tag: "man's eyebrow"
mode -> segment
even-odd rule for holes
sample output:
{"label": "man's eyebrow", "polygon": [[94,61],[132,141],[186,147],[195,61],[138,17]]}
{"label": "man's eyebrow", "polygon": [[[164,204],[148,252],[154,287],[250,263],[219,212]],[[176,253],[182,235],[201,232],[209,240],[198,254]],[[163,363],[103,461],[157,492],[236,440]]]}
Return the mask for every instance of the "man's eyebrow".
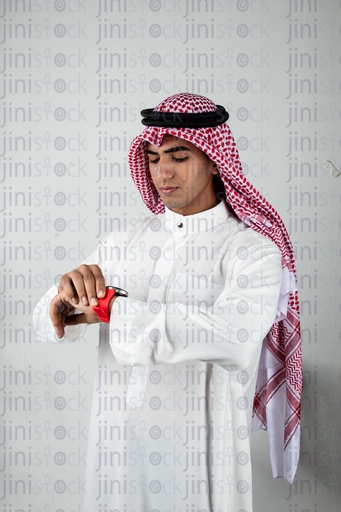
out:
{"label": "man's eyebrow", "polygon": [[[176,146],[163,151],[165,153],[171,153],[181,151],[190,151],[190,148],[189,148],[185,146]],[[155,155],[159,154],[157,152],[153,152],[153,151],[147,149],[146,152],[148,154]]]}

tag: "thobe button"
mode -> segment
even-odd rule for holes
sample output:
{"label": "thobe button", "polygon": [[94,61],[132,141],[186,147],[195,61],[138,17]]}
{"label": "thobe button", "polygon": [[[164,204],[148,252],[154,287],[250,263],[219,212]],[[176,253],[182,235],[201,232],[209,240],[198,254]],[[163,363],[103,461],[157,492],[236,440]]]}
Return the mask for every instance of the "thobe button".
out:
{"label": "thobe button", "polygon": [[180,228],[184,227],[183,226],[183,224],[181,221],[177,223],[177,227]]}

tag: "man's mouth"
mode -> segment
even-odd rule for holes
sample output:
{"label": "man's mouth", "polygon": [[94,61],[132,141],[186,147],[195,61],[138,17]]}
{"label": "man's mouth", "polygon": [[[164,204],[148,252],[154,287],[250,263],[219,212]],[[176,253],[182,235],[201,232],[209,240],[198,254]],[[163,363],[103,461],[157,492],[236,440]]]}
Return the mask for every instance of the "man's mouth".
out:
{"label": "man's mouth", "polygon": [[174,192],[179,187],[160,187],[160,189],[159,189],[161,193],[166,194],[170,194]]}

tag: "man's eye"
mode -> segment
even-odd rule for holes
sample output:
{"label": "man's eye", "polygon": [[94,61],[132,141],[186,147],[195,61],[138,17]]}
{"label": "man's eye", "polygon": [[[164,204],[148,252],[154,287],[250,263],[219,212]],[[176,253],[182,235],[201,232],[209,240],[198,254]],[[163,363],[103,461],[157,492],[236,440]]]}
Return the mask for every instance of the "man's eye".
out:
{"label": "man's eye", "polygon": [[186,161],[188,157],[179,158],[175,157],[173,157],[173,160],[176,162],[182,162]]}
{"label": "man's eye", "polygon": [[157,159],[151,160],[150,158],[149,163],[150,164],[154,164],[158,163],[159,159]]}

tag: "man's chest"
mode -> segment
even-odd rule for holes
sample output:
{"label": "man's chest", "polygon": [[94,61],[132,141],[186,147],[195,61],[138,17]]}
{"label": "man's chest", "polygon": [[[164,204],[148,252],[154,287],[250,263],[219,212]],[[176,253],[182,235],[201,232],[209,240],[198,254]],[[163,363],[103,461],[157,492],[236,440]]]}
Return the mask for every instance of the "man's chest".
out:
{"label": "man's chest", "polygon": [[231,254],[231,245],[223,234],[211,233],[199,233],[186,237],[174,236],[164,233],[149,233],[133,240],[127,240],[123,243],[120,251],[113,251],[114,257],[106,260],[104,271],[107,277],[107,282],[127,289],[130,297],[145,301],[157,300],[170,303],[175,302],[197,304],[203,301],[209,306],[213,303],[224,288],[232,272],[234,263]]}

